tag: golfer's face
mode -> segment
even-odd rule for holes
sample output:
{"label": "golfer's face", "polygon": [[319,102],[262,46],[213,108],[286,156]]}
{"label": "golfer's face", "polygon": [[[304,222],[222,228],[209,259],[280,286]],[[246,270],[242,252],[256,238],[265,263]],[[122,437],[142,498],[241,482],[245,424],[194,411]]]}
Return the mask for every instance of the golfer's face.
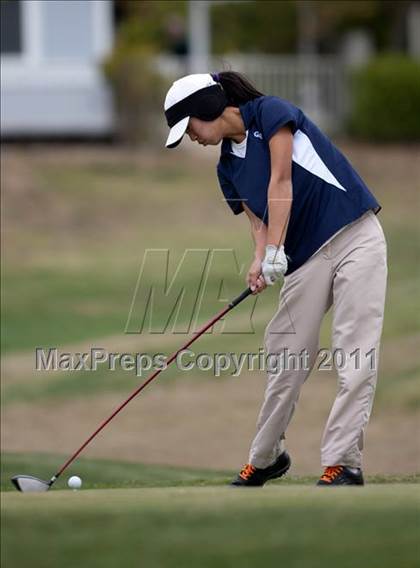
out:
{"label": "golfer's face", "polygon": [[200,144],[205,146],[208,145],[215,145],[219,144],[222,138],[219,126],[219,120],[217,119],[213,121],[203,121],[192,116],[189,121],[188,127],[186,132],[192,141],[196,141]]}

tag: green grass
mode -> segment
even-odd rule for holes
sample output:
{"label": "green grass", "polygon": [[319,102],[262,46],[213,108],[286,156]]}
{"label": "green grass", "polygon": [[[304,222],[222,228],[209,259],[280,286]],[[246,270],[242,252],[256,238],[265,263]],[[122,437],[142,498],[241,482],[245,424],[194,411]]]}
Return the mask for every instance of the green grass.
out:
{"label": "green grass", "polygon": [[332,490],[298,485],[277,485],[257,489],[238,490],[222,487],[191,487],[132,489],[110,489],[71,491],[53,491],[39,495],[25,495],[14,493],[3,495],[3,516],[2,547],[3,565],[10,568],[91,567],[144,566],[148,568],[192,568],[276,566],[283,565],[293,568],[323,568],[327,565],[335,565],[345,568],[364,567],[369,568],[414,567],[418,559],[419,500],[417,486],[397,484]]}
{"label": "green grass", "polygon": [[[193,468],[170,467],[165,465],[154,465],[98,459],[82,458],[77,459],[54,485],[54,491],[67,488],[67,479],[72,475],[79,475],[83,481],[83,489],[116,488],[140,488],[185,486],[193,487],[226,485],[237,472],[231,471],[204,470]],[[1,491],[14,491],[10,479],[13,475],[20,474],[33,475],[42,479],[48,480],[66,460],[68,456],[44,454],[16,453],[3,453],[1,463]],[[369,484],[415,484],[420,483],[420,473],[410,475],[374,475],[367,478]],[[314,485],[317,479],[313,476],[295,476],[287,475],[282,479],[272,483],[283,485]]]}
{"label": "green grass", "polygon": [[[18,494],[8,480],[12,474],[23,473],[49,479],[66,458],[44,454],[4,454],[2,461],[2,509],[2,565],[12,568],[88,567],[141,566],[161,568],[197,567],[278,566],[280,556],[288,566],[324,568],[327,563],[353,568],[357,556],[357,566],[369,568],[410,567],[415,565],[419,524],[418,484],[420,476],[371,476],[366,487],[326,489],[314,487],[315,477],[286,477],[271,483],[262,489],[239,490],[226,487],[234,472],[202,470],[79,458],[47,494]],[[81,475],[84,487],[79,492],[66,489],[66,482],[69,475]]]}
{"label": "green grass", "polygon": [[[3,287],[2,348],[7,352],[32,349],[38,345],[56,345],[115,334],[123,334],[143,254],[147,248],[169,248],[173,259],[180,257],[186,248],[208,248],[224,246],[233,229],[220,236],[212,227],[200,228],[199,235],[193,223],[188,230],[185,218],[173,216],[174,205],[183,201],[184,216],[194,216],[197,203],[184,210],[197,181],[195,170],[191,175],[186,168],[173,163],[140,167],[133,163],[107,164],[106,160],[85,164],[68,163],[66,159],[58,167],[55,161],[46,163],[31,161],[31,178],[25,181],[27,194],[17,198],[13,192],[6,192],[5,199],[2,280]],[[206,184],[205,199],[200,201],[200,206],[207,206],[216,191],[211,179]],[[5,159],[4,187],[14,182]],[[26,204],[28,197],[34,201],[30,214]],[[220,198],[220,211],[223,205]]]}
{"label": "green grass", "polygon": [[[82,457],[75,462],[57,481],[54,485],[54,490],[67,488],[67,479],[72,475],[79,475],[83,481],[83,489],[114,488],[122,488],[185,486],[222,485],[228,482],[234,472],[201,470],[192,468],[182,468],[124,462],[117,462],[109,460],[90,459]],[[9,478],[17,474],[33,475],[42,479],[49,479],[69,457],[46,454],[31,454],[7,453],[2,455],[1,474],[1,491],[14,491]]]}
{"label": "green grass", "polygon": [[[14,491],[9,481],[11,474],[24,473],[48,479],[64,460],[63,456],[35,454],[4,454],[2,462],[2,497],[2,565],[12,568],[86,567],[145,566],[149,568],[202,568],[266,565],[278,565],[279,558],[293,568],[323,568],[329,563],[350,568],[357,566],[369,568],[414,567],[418,550],[420,476],[371,476],[364,488],[321,489],[314,486],[315,478],[286,477],[259,489],[238,490],[225,487],[234,472],[200,470],[79,458],[47,494],[20,494]],[[83,488],[77,492],[66,489],[67,476],[78,474],[83,478]]]}
{"label": "green grass", "polygon": [[[5,209],[3,216],[4,228],[2,350],[10,352],[32,349],[39,345],[56,345],[123,333],[143,254],[147,248],[169,248],[174,259],[179,258],[187,248],[228,248],[234,250],[240,263],[246,267],[253,252],[246,219],[232,216],[222,199],[212,163],[192,160],[181,153],[177,158],[163,156],[157,168],[156,160],[148,162],[105,153],[92,159],[77,158],[66,152],[51,159],[46,149],[46,159],[42,153],[20,157],[26,166],[21,172],[25,189],[21,193],[8,190],[9,184],[14,183],[6,156],[4,165]],[[420,238],[417,220],[410,207],[398,202],[398,216],[392,203],[396,199],[392,168],[387,174],[378,166],[365,172],[370,184],[378,189],[378,199],[385,204],[381,217],[388,240],[390,276],[384,339],[390,339],[417,331],[420,326],[417,293],[420,277],[417,262]],[[218,294],[221,276],[226,277],[227,270],[221,265],[211,277],[207,297]],[[266,292],[259,302],[258,309],[267,306],[273,313],[277,294]],[[243,277],[236,279],[230,274],[231,290],[242,288]],[[233,350],[242,348],[242,336],[230,337]],[[203,315],[213,315],[213,303],[206,300]],[[413,181],[410,177],[405,183],[406,188]],[[165,316],[158,309],[157,318]]]}

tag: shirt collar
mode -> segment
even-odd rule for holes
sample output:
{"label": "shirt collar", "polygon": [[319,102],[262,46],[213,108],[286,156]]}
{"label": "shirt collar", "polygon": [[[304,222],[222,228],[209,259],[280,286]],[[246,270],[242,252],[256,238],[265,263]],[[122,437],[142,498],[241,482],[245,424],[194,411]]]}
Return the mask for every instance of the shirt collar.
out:
{"label": "shirt collar", "polygon": [[[239,106],[239,110],[245,126],[245,130],[248,130],[254,116],[254,101],[252,100],[244,104]],[[222,140],[221,151],[221,155],[229,154],[231,151],[231,140],[227,138]]]}

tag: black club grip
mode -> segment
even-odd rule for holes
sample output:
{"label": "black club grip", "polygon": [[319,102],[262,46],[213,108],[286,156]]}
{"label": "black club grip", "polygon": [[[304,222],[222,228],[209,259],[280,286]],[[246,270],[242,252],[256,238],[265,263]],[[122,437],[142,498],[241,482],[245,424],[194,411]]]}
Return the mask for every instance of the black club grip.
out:
{"label": "black club grip", "polygon": [[248,288],[242,292],[239,296],[234,299],[229,303],[229,307],[232,308],[236,306],[240,303],[246,298],[250,295],[252,294],[252,292],[250,288]]}

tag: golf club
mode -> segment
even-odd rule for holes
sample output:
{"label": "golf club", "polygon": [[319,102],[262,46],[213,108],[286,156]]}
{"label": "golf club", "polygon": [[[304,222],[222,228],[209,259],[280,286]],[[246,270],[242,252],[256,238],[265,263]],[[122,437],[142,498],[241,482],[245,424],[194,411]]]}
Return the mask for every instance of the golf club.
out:
{"label": "golf club", "polygon": [[[48,482],[32,476],[24,475],[17,475],[10,478],[13,484],[20,492],[43,492],[48,491],[53,484],[86,447],[109,422],[134,398],[165,369],[159,369],[148,379],[143,383],[122,403],[116,408],[113,412],[91,435],[63,465],[58,471]],[[167,366],[174,361],[179,353],[183,350],[187,348],[227,313],[240,303],[253,292],[248,288],[233,300],[215,316],[198,330],[186,343],[170,356],[167,362]]]}

